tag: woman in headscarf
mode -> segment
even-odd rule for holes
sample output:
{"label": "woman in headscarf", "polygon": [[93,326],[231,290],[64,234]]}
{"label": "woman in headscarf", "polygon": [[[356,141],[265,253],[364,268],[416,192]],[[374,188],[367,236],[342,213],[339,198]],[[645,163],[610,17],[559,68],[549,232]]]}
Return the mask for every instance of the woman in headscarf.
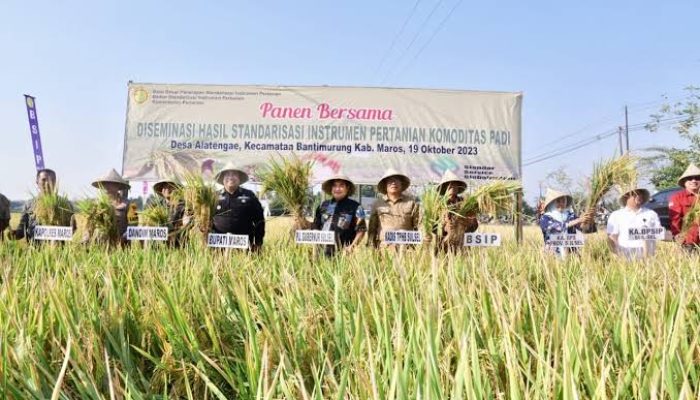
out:
{"label": "woman in headscarf", "polygon": [[595,232],[596,228],[593,222],[593,216],[590,211],[580,217],[577,216],[572,207],[573,203],[573,198],[569,195],[548,188],[543,205],[543,212],[539,220],[539,224],[543,234],[545,243],[545,249],[563,258],[569,253],[575,253],[577,248],[571,247],[552,246],[548,243],[553,235],[576,234],[578,230],[583,233],[590,233]]}
{"label": "woman in headscarf", "polygon": [[335,231],[336,246],[326,246],[324,252],[325,256],[332,256],[338,248],[347,251],[351,251],[359,246],[366,232],[365,213],[361,205],[356,201],[350,198],[355,192],[355,185],[346,175],[336,174],[322,183],[322,190],[332,198],[325,201],[316,209],[313,229]]}

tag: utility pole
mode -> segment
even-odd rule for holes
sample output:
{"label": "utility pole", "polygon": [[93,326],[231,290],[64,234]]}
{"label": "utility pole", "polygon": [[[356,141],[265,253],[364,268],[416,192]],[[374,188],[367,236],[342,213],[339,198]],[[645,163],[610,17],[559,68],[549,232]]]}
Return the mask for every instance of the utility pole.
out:
{"label": "utility pole", "polygon": [[626,104],[625,107],[625,126],[626,146],[626,153],[629,153],[629,133],[628,114],[628,108]]}
{"label": "utility pole", "polygon": [[620,156],[622,156],[624,152],[623,141],[623,130],[622,126],[619,126],[618,128],[619,146]]}

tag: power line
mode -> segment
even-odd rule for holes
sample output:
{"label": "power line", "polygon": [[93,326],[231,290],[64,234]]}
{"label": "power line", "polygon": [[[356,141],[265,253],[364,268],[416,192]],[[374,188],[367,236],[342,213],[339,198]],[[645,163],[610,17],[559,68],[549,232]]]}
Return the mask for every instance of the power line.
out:
{"label": "power line", "polygon": [[390,75],[391,71],[397,66],[398,66],[413,45],[420,34],[424,29],[428,22],[432,17],[444,0],[439,0],[425,19],[409,43],[395,63],[387,71],[387,73],[382,81],[382,85],[387,80]]}
{"label": "power line", "polygon": [[457,8],[462,2],[464,0],[459,0],[450,10],[437,27],[433,32],[429,38],[414,56],[404,67],[400,72],[394,75],[395,78],[399,76],[404,73],[407,68],[418,58],[427,47],[449,19]]}
{"label": "power line", "polygon": [[[550,151],[531,158],[523,162],[523,166],[528,166],[563,155],[587,146],[612,136],[618,133],[617,129],[608,131],[593,136],[568,146]],[[630,131],[640,131],[645,129],[646,123],[639,123],[641,124],[630,125]],[[684,119],[676,117],[662,120],[659,122],[671,124]]]}
{"label": "power line", "polygon": [[396,43],[403,33],[408,23],[412,18],[421,0],[417,0],[414,4],[408,16],[404,21],[400,29],[397,33],[392,40],[388,50],[385,53],[375,71],[374,75],[378,75],[379,72],[384,63],[396,44]]}

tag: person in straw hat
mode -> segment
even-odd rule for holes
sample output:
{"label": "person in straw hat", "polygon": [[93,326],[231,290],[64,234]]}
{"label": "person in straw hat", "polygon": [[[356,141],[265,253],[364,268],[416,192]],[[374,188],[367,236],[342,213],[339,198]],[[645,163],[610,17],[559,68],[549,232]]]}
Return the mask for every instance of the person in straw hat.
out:
{"label": "person in straw hat", "polygon": [[183,187],[176,179],[165,178],[159,181],[154,184],[153,189],[157,196],[156,201],[166,207],[168,211],[168,226],[170,242],[173,246],[179,247],[181,240],[181,229],[188,221],[185,217],[185,200],[175,194]]}
{"label": "person in straw hat", "polygon": [[325,256],[332,256],[337,248],[343,248],[347,251],[351,251],[359,245],[364,237],[366,231],[365,212],[361,205],[350,197],[355,193],[356,187],[350,178],[342,174],[337,174],[322,182],[322,191],[332,198],[325,201],[316,209],[313,224],[314,229],[320,230],[335,231],[336,246],[325,246]]}
{"label": "person in straw hat", "polygon": [[377,190],[383,195],[373,203],[368,229],[368,245],[376,247],[383,245],[384,237],[384,232],[392,230],[417,230],[419,221],[420,213],[418,204],[412,196],[405,194],[405,190],[410,186],[410,180],[407,176],[400,173],[393,169],[388,169],[378,183]]}
{"label": "person in straw hat", "polygon": [[641,188],[635,188],[622,193],[619,199],[619,203],[623,207],[613,212],[612,212],[607,221],[607,228],[608,242],[613,253],[624,257],[629,260],[638,259],[655,255],[656,241],[652,240],[630,240],[629,235],[630,228],[656,228],[661,226],[659,218],[656,212],[645,207],[644,206],[650,198],[650,194],[648,190]]}
{"label": "person in straw hat", "polygon": [[115,212],[116,220],[117,232],[120,238],[122,244],[126,244],[126,233],[129,223],[128,217],[129,207],[128,193],[130,185],[115,169],[111,169],[92,182],[92,186],[102,191],[107,195],[111,202]]}
{"label": "person in straw hat", "polygon": [[213,233],[226,233],[248,235],[251,250],[256,251],[262,247],[265,231],[265,221],[261,204],[253,191],[240,187],[240,185],[248,181],[248,176],[244,171],[229,163],[215,176],[216,181],[224,187],[220,192],[213,220],[212,229]]}
{"label": "person in straw hat", "polygon": [[10,202],[7,197],[0,193],[0,241],[3,241],[4,237],[4,231],[9,227],[11,216]]}
{"label": "person in straw hat", "polygon": [[443,175],[437,187],[438,193],[447,197],[448,212],[444,215],[444,226],[442,232],[437,236],[440,243],[440,248],[444,251],[455,251],[463,248],[463,241],[464,233],[470,233],[476,231],[479,225],[476,214],[462,216],[454,213],[455,206],[463,200],[460,194],[466,190],[467,186],[466,182],[449,169]]}
{"label": "person in straw hat", "polygon": [[539,225],[541,229],[545,243],[545,249],[563,258],[569,253],[575,253],[577,249],[566,247],[554,247],[547,244],[553,235],[566,234],[574,234],[578,231],[585,233],[591,233],[595,231],[595,225],[593,222],[593,216],[590,212],[585,214],[581,217],[578,217],[572,208],[573,204],[573,199],[570,195],[548,188],[546,192],[545,199],[542,204],[543,212],[539,220]]}
{"label": "person in straw hat", "polygon": [[[9,231],[8,237],[12,239],[21,239],[26,238],[27,241],[33,242],[34,233],[34,229],[37,224],[35,214],[35,203],[33,199],[26,202],[21,215],[20,221],[16,229]],[[36,184],[39,191],[39,195],[53,193],[56,189],[56,174],[54,170],[46,168],[37,171],[36,176]]]}
{"label": "person in straw hat", "polygon": [[700,169],[694,164],[690,164],[678,180],[678,185],[684,189],[676,193],[670,198],[668,206],[669,210],[670,229],[677,242],[681,243],[682,247],[688,251],[697,251],[700,247],[700,231],[697,219],[687,225],[684,220],[694,206],[698,201],[698,194],[700,190]]}

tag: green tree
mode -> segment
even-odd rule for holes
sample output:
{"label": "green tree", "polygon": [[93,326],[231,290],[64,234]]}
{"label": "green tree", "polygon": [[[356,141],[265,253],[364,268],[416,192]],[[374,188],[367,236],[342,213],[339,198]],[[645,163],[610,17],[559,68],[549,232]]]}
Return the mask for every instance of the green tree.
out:
{"label": "green tree", "polygon": [[690,163],[698,163],[700,159],[700,101],[700,87],[690,86],[686,88],[687,96],[682,101],[664,104],[658,112],[650,116],[651,120],[645,127],[651,132],[658,132],[670,123],[674,131],[690,145],[686,148],[682,149],[671,147],[655,147],[647,149],[653,153],[643,160],[650,173],[650,180],[658,190],[676,186],[678,178]]}

